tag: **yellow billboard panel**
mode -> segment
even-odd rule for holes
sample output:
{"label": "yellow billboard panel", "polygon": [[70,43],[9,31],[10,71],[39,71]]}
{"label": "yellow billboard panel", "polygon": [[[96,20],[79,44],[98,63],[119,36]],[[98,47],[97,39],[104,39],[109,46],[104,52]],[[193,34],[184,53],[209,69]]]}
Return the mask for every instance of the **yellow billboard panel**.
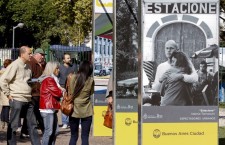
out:
{"label": "yellow billboard panel", "polygon": [[137,145],[138,143],[138,116],[137,112],[116,112],[115,115],[115,126],[116,124],[115,133],[115,141],[114,139],[115,145]]}
{"label": "yellow billboard panel", "polygon": [[107,109],[107,106],[95,106],[94,108],[94,112],[93,125],[94,123],[93,128],[93,136],[112,136],[112,129],[108,128],[103,125],[104,119],[104,115]]}
{"label": "yellow billboard panel", "polygon": [[217,145],[218,143],[218,123],[215,122],[211,123],[197,122],[199,123],[143,123],[143,127],[142,125],[143,130],[142,134],[143,140],[142,145],[191,145],[189,144],[196,145]]}

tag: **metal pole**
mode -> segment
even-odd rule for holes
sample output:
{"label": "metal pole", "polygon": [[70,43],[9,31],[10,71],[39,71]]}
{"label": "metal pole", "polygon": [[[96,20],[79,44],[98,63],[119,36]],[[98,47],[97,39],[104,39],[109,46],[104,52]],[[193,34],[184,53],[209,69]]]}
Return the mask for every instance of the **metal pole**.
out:
{"label": "metal pole", "polygon": [[79,43],[78,41],[80,47],[80,26],[78,30],[79,30]]}
{"label": "metal pole", "polygon": [[[222,86],[223,81],[224,81],[222,76],[223,76],[224,69],[223,62],[223,48],[225,47],[222,47],[222,66],[220,66],[222,71],[221,72],[220,76],[221,82],[220,82]],[[223,102],[224,100],[224,95],[222,91],[222,94],[223,98],[220,98],[223,100],[219,100]],[[222,90],[224,90],[223,86],[221,89]]]}
{"label": "metal pole", "polygon": [[15,30],[17,27],[21,28],[25,25],[23,23],[19,23],[18,25],[14,27],[13,25],[13,34],[12,47],[14,50],[14,46],[15,34]]}
{"label": "metal pole", "polygon": [[[144,69],[143,66],[143,33],[144,24],[143,21],[143,12],[144,2],[145,1],[142,0],[138,1],[138,12],[139,12],[138,16],[138,20],[136,20],[136,22],[138,25],[138,67],[139,65],[138,70],[138,145],[142,145],[142,107],[143,85],[143,74],[142,70]],[[138,22],[139,20],[139,24]]]}
{"label": "metal pole", "polygon": [[15,33],[15,28],[17,27],[13,27],[13,36],[12,47],[14,50],[14,45]]}

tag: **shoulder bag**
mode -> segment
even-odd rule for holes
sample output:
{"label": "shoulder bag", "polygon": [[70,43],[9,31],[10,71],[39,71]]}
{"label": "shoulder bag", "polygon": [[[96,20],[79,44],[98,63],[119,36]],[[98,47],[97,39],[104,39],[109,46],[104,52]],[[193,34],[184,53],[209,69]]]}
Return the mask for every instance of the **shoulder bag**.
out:
{"label": "shoulder bag", "polygon": [[113,118],[112,105],[110,104],[108,104],[108,107],[106,113],[104,117],[104,121],[103,125],[107,127],[112,129],[113,122]]}
{"label": "shoulder bag", "polygon": [[70,88],[69,84],[70,86],[70,80],[72,76],[71,72],[67,77],[66,86],[66,92],[64,92],[63,99],[61,103],[61,112],[66,115],[69,116],[71,116],[73,112],[74,104],[74,98],[72,94],[71,93]]}

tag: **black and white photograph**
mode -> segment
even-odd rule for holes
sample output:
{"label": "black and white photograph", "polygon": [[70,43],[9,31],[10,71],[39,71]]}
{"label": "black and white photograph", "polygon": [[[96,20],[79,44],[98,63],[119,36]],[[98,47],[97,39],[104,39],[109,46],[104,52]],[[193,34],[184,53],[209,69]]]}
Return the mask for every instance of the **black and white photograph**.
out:
{"label": "black and white photograph", "polygon": [[144,42],[143,55],[143,85],[144,89],[143,96],[143,105],[146,106],[216,106],[218,103],[218,57],[218,27],[215,16],[217,12],[217,3],[204,3],[198,2],[186,3],[182,2],[172,3],[167,2],[163,3],[158,2],[154,3],[146,0],[144,11],[144,37],[143,44]]}

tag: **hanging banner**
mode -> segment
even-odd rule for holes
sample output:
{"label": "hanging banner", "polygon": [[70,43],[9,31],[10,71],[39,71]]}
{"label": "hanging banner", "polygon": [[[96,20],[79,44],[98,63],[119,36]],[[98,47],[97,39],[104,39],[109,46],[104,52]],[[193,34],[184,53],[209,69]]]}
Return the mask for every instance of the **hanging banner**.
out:
{"label": "hanging banner", "polygon": [[[162,1],[158,0],[143,0],[142,6],[143,10],[143,23],[142,28],[143,32],[142,49],[142,59],[143,63],[142,83],[143,87],[142,98],[142,145],[164,145],[170,143],[174,145],[188,145],[193,144],[218,145],[218,66],[219,18],[219,0],[207,0],[203,2],[202,0],[166,0]],[[143,78],[147,78],[148,83],[143,84],[147,80]]]}
{"label": "hanging banner", "polygon": [[115,0],[116,4],[116,11],[115,15],[116,19],[115,31],[116,31],[115,35],[116,40],[115,49],[116,58],[115,56],[116,75],[114,82],[115,82],[115,89],[116,95],[114,109],[115,107],[115,117],[114,124],[115,122],[114,131],[114,145],[138,145],[138,112],[137,114],[138,108],[137,102],[138,86],[138,73],[137,54],[138,50],[137,46],[138,42],[137,33],[138,28],[137,27],[137,10],[138,6],[136,0],[128,1]]}

